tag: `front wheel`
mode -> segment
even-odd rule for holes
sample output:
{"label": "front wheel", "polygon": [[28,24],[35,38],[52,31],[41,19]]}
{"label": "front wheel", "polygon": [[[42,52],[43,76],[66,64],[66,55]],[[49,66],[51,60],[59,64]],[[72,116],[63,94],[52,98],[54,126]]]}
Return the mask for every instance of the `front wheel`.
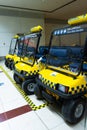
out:
{"label": "front wheel", "polygon": [[34,90],[36,85],[36,81],[33,79],[28,79],[30,80],[25,80],[22,84],[22,88],[27,95],[31,95],[34,94]]}
{"label": "front wheel", "polygon": [[13,77],[15,81],[17,84],[21,84],[23,81],[18,75],[14,73]]}
{"label": "front wheel", "polygon": [[65,101],[62,107],[62,115],[64,116],[65,120],[73,124],[74,124],[80,121],[83,115],[84,115],[85,107],[85,101],[81,98],[79,99],[74,99],[67,101]]}
{"label": "front wheel", "polygon": [[41,87],[36,84],[36,86],[34,90],[34,92],[38,99],[43,99],[42,94],[42,89],[40,88]]}

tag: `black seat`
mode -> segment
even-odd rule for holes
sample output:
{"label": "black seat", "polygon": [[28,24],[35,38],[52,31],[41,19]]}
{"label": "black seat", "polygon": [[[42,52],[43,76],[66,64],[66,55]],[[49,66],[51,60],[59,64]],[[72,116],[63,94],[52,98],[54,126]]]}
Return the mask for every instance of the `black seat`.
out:
{"label": "black seat", "polygon": [[69,54],[69,49],[65,48],[51,48],[49,52],[49,58],[48,56],[47,61],[49,65],[58,66],[62,66],[68,64],[69,60],[70,52]]}
{"label": "black seat", "polygon": [[[87,72],[87,63],[84,63],[84,62],[87,62],[87,36],[85,40],[85,44],[81,53],[81,56],[79,57],[79,61],[78,60],[76,62],[74,62],[72,64],[70,64],[70,69],[72,70],[73,69],[75,70],[75,69],[78,69],[78,70],[81,69],[81,71],[83,71],[83,72]],[[81,68],[80,68],[81,67]]]}

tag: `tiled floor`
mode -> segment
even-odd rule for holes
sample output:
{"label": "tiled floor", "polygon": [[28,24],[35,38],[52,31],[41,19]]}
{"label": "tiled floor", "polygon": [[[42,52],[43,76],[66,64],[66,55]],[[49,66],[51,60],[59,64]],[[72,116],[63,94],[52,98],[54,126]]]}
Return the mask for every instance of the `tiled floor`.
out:
{"label": "tiled floor", "polygon": [[[85,118],[83,118],[83,120],[77,124],[75,125],[71,125],[65,122],[63,118],[61,117],[58,108],[57,110],[57,106],[45,106],[45,107],[35,111],[34,112],[31,108],[20,93],[15,87],[14,85],[8,78],[5,74],[5,73],[0,70],[0,130],[86,130],[87,128],[87,126],[85,126]],[[34,105],[39,105],[45,103],[42,101],[37,100],[36,96],[34,95],[28,97],[36,104]],[[5,67],[3,62],[0,61],[0,65],[3,66],[3,67],[10,76],[12,79],[13,74],[12,71],[11,71]]]}

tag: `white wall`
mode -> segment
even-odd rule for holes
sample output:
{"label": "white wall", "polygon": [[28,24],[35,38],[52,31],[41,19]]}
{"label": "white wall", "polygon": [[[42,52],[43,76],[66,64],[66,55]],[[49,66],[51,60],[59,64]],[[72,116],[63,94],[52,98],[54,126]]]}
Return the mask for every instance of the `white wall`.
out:
{"label": "white wall", "polygon": [[[6,56],[4,55],[8,54],[9,47],[11,39],[16,33],[20,33],[29,32],[29,29],[34,26],[41,25],[44,29],[44,19],[42,18],[30,18],[20,17],[4,16],[0,15],[0,57],[2,56]],[[44,45],[45,43],[45,39],[44,30],[43,32],[42,38],[41,40],[41,44]]]}

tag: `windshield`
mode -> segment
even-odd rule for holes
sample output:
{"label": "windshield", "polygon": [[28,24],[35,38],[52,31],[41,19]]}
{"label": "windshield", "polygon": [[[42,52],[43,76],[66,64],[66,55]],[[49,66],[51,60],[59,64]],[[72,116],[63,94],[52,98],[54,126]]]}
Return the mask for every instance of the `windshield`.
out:
{"label": "windshield", "polygon": [[41,37],[40,33],[32,33],[34,34],[25,35],[24,38],[23,45],[24,43],[23,48],[21,60],[22,61],[25,63],[30,64],[28,65],[33,65],[35,61],[35,54],[37,53],[39,41],[40,39],[40,35]]}
{"label": "windshield", "polygon": [[16,48],[17,43],[17,39],[13,38],[11,41],[10,45],[9,54],[10,54],[14,55]]}
{"label": "windshield", "polygon": [[60,29],[55,30],[52,32],[50,46],[49,55],[47,57],[47,63],[48,67],[50,66],[51,68],[55,66],[56,67],[61,67],[63,72],[63,69],[68,69],[68,70],[73,72],[77,74],[79,71],[80,70],[82,61],[83,55],[84,50],[83,50],[85,42],[87,27],[86,25],[84,28],[83,24],[82,26],[70,27],[68,27]]}
{"label": "windshield", "polygon": [[24,37],[22,36],[18,38],[18,44],[16,45],[16,49],[15,54],[16,52],[17,56],[21,56],[20,57],[24,54],[22,54],[23,52],[24,41]]}

